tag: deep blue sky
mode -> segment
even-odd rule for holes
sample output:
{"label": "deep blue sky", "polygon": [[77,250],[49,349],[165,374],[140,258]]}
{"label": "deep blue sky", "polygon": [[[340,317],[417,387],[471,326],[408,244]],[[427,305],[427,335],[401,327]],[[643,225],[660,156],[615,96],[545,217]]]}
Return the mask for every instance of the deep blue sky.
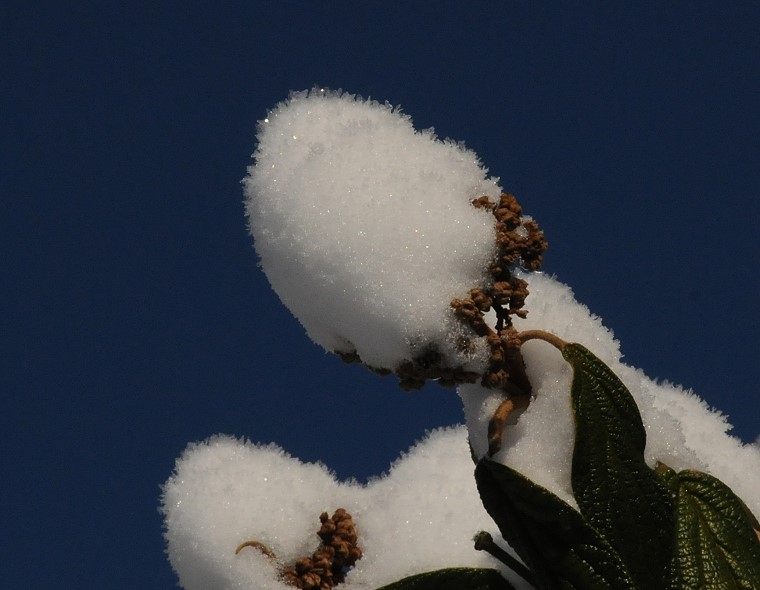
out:
{"label": "deep blue sky", "polygon": [[729,414],[739,436],[752,441],[760,432],[760,404],[757,397],[758,235],[760,180],[760,4],[749,2],[536,3],[532,2],[109,2],[5,2],[0,9],[2,88],[0,108],[1,268],[2,510],[3,581],[11,588],[172,589],[176,580],[164,557],[157,495],[186,443],[220,432],[277,442],[300,458],[325,461],[341,476],[365,477],[381,471],[426,429],[461,421],[461,408],[453,391],[430,387],[414,396],[356,366],[346,366],[313,345],[270,289],[257,263],[244,220],[240,182],[254,147],[255,122],[290,91],[322,84],[402,105],[420,127],[435,126],[440,135],[466,141],[542,226],[551,244],[544,268],[563,279],[618,334],[627,361],[658,377],[685,384]]}

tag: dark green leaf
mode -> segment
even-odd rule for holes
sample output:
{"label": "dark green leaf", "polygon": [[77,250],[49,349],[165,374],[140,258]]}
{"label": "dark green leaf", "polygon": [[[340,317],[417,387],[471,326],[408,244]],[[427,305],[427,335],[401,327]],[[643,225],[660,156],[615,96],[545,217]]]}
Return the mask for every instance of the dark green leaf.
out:
{"label": "dark green leaf", "polygon": [[477,465],[475,474],[479,492],[484,506],[496,523],[502,535],[534,573],[541,590],[567,589],[590,590],[632,590],[636,587],[618,554],[578,512],[546,489],[532,482],[514,470],[488,459],[482,459]]}
{"label": "dark green leaf", "polygon": [[694,471],[681,471],[676,475],[670,470],[664,474],[670,486],[676,493],[676,550],[672,564],[672,590],[684,590],[698,588],[702,590],[760,590],[760,542],[753,527],[754,517],[750,515],[741,500],[721,481],[709,475]]}
{"label": "dark green leaf", "polygon": [[673,503],[671,495],[662,481],[644,461],[646,435],[636,403],[625,386],[606,365],[581,345],[573,343],[563,346],[562,355],[573,366],[574,374],[571,392],[576,428],[572,470],[572,487],[581,512],[616,550],[626,564],[640,590],[660,590],[665,586],[673,548],[674,530]]}
{"label": "dark green leaf", "polygon": [[508,581],[504,579],[498,571],[491,569],[465,568],[448,568],[419,574],[405,578],[389,585],[384,586],[377,590],[514,590],[514,588]]}

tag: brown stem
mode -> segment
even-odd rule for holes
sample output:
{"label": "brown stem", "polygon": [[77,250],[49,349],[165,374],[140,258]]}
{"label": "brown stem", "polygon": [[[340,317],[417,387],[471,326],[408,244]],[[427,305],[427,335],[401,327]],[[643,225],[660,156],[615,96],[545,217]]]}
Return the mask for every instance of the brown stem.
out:
{"label": "brown stem", "polygon": [[568,344],[563,340],[554,334],[541,330],[527,330],[517,334],[516,336],[522,344],[530,340],[537,339],[542,340],[552,345],[561,351]]}
{"label": "brown stem", "polygon": [[527,407],[529,403],[529,396],[516,396],[510,398],[504,399],[500,404],[489,421],[488,428],[488,440],[489,444],[488,453],[489,457],[494,455],[501,447],[503,430],[507,422],[513,411]]}
{"label": "brown stem", "polygon": [[277,559],[273,551],[261,542],[253,540],[249,540],[240,544],[235,551],[235,555],[239,554],[242,549],[246,547],[252,547],[258,549],[262,553],[268,557],[272,559]]}
{"label": "brown stem", "polygon": [[[512,391],[510,397],[502,401],[491,418],[488,425],[488,455],[492,456],[500,450],[503,434],[503,430],[511,414],[517,409],[524,409],[529,405],[531,389],[519,348],[510,349],[514,357],[510,365],[510,372],[508,384]],[[530,340],[537,339],[542,340],[551,344],[561,351],[568,344],[563,340],[554,334],[541,330],[527,330],[514,335],[514,339],[521,345]]]}
{"label": "brown stem", "polygon": [[500,449],[503,429],[509,417],[516,407],[512,399],[504,399],[498,407],[489,421],[488,428],[488,452],[489,456],[493,456]]}

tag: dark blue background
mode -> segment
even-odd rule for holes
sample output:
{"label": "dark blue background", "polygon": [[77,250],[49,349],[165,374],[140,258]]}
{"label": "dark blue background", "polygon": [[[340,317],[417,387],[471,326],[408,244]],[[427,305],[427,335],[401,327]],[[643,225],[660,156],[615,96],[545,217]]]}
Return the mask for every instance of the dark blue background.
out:
{"label": "dark blue background", "polygon": [[758,277],[760,46],[758,3],[696,2],[300,2],[279,0],[268,2],[5,2],[0,10],[2,76],[1,131],[2,351],[2,577],[11,588],[173,588],[176,579],[164,557],[158,491],[185,444],[219,432],[278,442],[298,457],[329,463],[341,477],[380,473],[426,429],[462,420],[455,393],[432,386],[414,395],[317,349],[271,291],[257,263],[243,215],[240,181],[254,149],[255,122],[291,90],[323,85],[402,105],[420,127],[435,126],[440,135],[465,141],[540,222],[552,244],[544,268],[574,287],[578,297],[614,329],[628,362],[657,377],[685,384],[728,413],[742,439],[752,441],[760,431],[756,381]]}

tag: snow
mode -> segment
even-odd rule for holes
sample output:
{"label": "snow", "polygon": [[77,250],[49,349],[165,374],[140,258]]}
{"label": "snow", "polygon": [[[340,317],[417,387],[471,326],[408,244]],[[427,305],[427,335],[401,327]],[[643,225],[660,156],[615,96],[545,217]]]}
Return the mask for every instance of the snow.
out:
{"label": "snow", "polygon": [[[480,503],[473,475],[474,465],[468,451],[466,430],[462,426],[434,431],[395,463],[388,474],[363,486],[350,482],[337,482],[325,466],[302,463],[275,446],[258,445],[228,437],[215,437],[202,443],[190,445],[177,463],[176,470],[164,487],[163,506],[166,521],[169,558],[185,590],[218,590],[239,589],[283,590],[291,588],[278,581],[275,563],[253,548],[235,554],[236,547],[244,541],[256,540],[266,544],[283,563],[292,563],[297,558],[311,554],[320,542],[316,535],[319,513],[343,507],[352,514],[359,533],[359,543],[364,554],[341,587],[374,589],[414,573],[455,566],[501,568],[499,562],[484,552],[474,551],[472,536],[483,529],[497,535],[496,527]],[[500,570],[520,588],[521,580],[504,569]]]}
{"label": "snow", "polygon": [[244,182],[247,214],[263,270],[283,302],[301,322],[312,339],[329,351],[356,352],[368,366],[392,369],[434,342],[452,366],[483,363],[484,357],[471,358],[458,351],[450,334],[464,330],[448,308],[452,299],[487,281],[487,266],[495,252],[492,214],[471,206],[472,200],[486,194],[496,199],[501,192],[494,179],[490,179],[475,154],[455,142],[438,140],[432,130],[415,131],[408,116],[389,106],[345,94],[315,91],[295,94],[274,109],[260,125],[255,160]]}
{"label": "snow", "polygon": [[[431,131],[415,132],[408,117],[390,106],[344,94],[316,91],[295,94],[275,108],[260,126],[255,160],[244,182],[249,223],[263,270],[274,288],[314,341],[330,351],[355,352],[370,366],[392,368],[432,344],[451,362],[482,368],[483,352],[465,358],[453,344],[463,328],[452,318],[450,300],[487,281],[486,268],[494,253],[494,217],[469,205],[472,199],[484,194],[496,198],[501,191],[474,154],[455,142],[438,140]],[[188,446],[164,487],[162,501],[169,558],[185,590],[253,588],[283,590],[275,563],[252,547],[235,555],[236,546],[253,539],[270,547],[283,564],[316,550],[319,513],[343,507],[353,514],[364,555],[343,584],[347,588],[375,588],[415,573],[452,566],[499,567],[493,558],[472,548],[473,533],[496,530],[478,499],[468,441],[477,457],[486,453],[487,423],[502,397],[475,384],[459,386],[466,426],[433,432],[398,461],[387,474],[364,485],[337,481],[326,466],[302,463],[279,448],[221,436]],[[542,329],[583,345],[611,367],[636,398],[647,433],[646,460],[651,465],[660,460],[676,470],[691,468],[707,471],[727,483],[756,515],[760,513],[760,443],[745,445],[729,435],[730,425],[692,392],[669,383],[652,380],[640,370],[622,363],[619,345],[611,331],[558,280],[539,272],[521,275],[529,283],[528,318],[514,320],[518,330]],[[501,450],[495,457],[571,503],[570,468],[574,434],[569,392],[573,372],[557,350],[542,341],[529,341],[522,348],[535,397],[526,411],[506,426]],[[528,587],[507,572],[517,589]]]}

